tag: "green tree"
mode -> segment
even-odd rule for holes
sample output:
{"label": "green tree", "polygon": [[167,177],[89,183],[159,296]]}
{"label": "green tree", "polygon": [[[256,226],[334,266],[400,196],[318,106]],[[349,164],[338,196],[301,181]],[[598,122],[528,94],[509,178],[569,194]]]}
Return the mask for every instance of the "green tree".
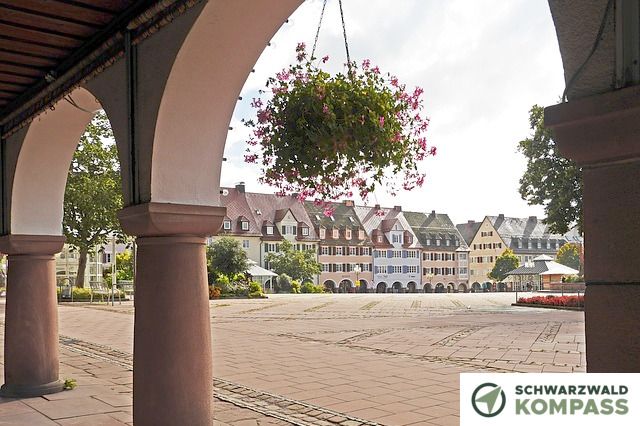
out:
{"label": "green tree", "polygon": [[581,272],[580,245],[573,243],[566,243],[560,247],[557,253],[557,262],[564,265],[577,270]]}
{"label": "green tree", "polygon": [[[116,254],[116,275],[117,281],[130,280],[134,280],[133,265],[133,257],[131,251],[125,251],[125,252]],[[105,271],[103,275],[107,283],[111,283],[111,269]]]}
{"label": "green tree", "polygon": [[238,274],[244,273],[249,269],[247,254],[240,244],[239,240],[229,237],[222,237],[214,241],[212,245],[207,248],[207,258],[209,277],[209,282],[214,282],[218,275],[221,274],[231,278]]}
{"label": "green tree", "polygon": [[533,132],[530,137],[519,142],[518,149],[527,158],[527,168],[520,180],[520,186],[519,190],[521,197],[531,205],[543,205],[547,217],[545,221],[549,226],[552,232],[564,233],[577,224],[580,232],[583,230],[582,201],[583,188],[582,171],[573,161],[563,158],[559,153],[551,131],[544,126],[544,108],[534,104],[529,113],[530,128]]}
{"label": "green tree", "polygon": [[113,134],[105,112],[99,112],[87,127],[81,139],[72,161],[66,184],[64,202],[63,230],[69,244],[79,251],[79,262],[75,285],[83,288],[88,254],[94,248],[105,244],[111,234],[122,235],[116,213],[122,208],[121,179],[116,145],[113,141]]}
{"label": "green tree", "polygon": [[505,279],[507,273],[519,267],[519,260],[518,258],[511,249],[506,249],[501,255],[496,258],[495,264],[492,270],[488,275],[488,277],[496,281],[501,281]]}
{"label": "green tree", "polygon": [[295,250],[291,242],[284,240],[280,245],[278,252],[271,252],[266,255],[265,260],[271,264],[271,269],[276,273],[280,275],[285,274],[295,280],[302,282],[306,280],[311,280],[313,276],[321,273],[321,265],[316,259],[316,254],[314,250],[309,250],[301,251]]}

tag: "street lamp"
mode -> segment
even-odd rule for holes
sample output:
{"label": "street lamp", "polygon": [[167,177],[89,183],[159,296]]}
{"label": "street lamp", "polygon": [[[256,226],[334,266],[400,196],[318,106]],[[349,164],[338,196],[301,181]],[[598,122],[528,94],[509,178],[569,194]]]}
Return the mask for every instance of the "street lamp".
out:
{"label": "street lamp", "polygon": [[356,275],[356,282],[359,287],[360,285],[359,278],[359,274],[361,271],[360,265],[358,264],[356,264],[353,269]]}

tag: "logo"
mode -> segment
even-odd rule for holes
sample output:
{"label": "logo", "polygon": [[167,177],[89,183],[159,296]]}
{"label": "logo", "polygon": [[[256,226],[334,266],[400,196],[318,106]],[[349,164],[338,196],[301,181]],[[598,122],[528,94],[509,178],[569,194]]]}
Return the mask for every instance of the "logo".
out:
{"label": "logo", "polygon": [[[506,404],[506,397],[504,392],[501,387],[493,383],[485,383],[477,386],[472,395],[471,400],[472,405],[476,413],[484,417],[492,417],[496,416],[502,412]],[[499,406],[496,408],[499,399],[500,401]]]}

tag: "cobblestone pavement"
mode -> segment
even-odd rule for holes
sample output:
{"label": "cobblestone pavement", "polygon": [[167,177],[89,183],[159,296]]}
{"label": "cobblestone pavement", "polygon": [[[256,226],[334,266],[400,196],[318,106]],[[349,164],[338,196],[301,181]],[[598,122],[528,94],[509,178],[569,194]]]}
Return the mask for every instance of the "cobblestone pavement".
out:
{"label": "cobblestone pavement", "polygon": [[[458,373],[467,371],[524,372],[562,372],[585,371],[583,312],[511,307],[515,294],[444,294],[276,295],[264,300],[225,300],[210,302],[214,351],[214,401],[216,425],[393,425],[458,425]],[[0,399],[0,424],[49,425],[92,425],[131,424],[133,309],[131,302],[113,306],[102,304],[60,305],[61,378],[76,378],[79,386],[74,390],[39,398],[16,400]],[[0,314],[4,316],[4,304],[2,300]]]}

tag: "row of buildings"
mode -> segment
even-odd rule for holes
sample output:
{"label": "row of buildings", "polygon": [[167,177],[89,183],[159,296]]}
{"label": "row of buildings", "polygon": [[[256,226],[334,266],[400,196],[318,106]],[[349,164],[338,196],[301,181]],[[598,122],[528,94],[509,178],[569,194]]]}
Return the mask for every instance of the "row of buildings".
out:
{"label": "row of buildings", "polygon": [[[349,200],[334,204],[335,209],[331,217],[324,216],[323,209],[312,202],[299,202],[297,198],[246,192],[245,185],[241,183],[232,188],[223,188],[220,203],[228,209],[219,236],[230,236],[239,240],[251,260],[265,269],[270,267],[265,258],[269,252],[278,251],[281,241],[288,240],[299,250],[314,250],[323,270],[314,280],[335,292],[461,292],[495,289],[495,284],[486,276],[492,269],[496,258],[507,248],[512,248],[523,265],[539,255],[555,256],[559,247],[570,241],[581,241],[576,232],[565,235],[551,234],[544,223],[536,217],[512,218],[502,215],[485,217],[483,221],[455,225],[447,214],[403,211],[402,207],[360,206]],[[272,287],[270,279],[264,282],[267,291]]]}

